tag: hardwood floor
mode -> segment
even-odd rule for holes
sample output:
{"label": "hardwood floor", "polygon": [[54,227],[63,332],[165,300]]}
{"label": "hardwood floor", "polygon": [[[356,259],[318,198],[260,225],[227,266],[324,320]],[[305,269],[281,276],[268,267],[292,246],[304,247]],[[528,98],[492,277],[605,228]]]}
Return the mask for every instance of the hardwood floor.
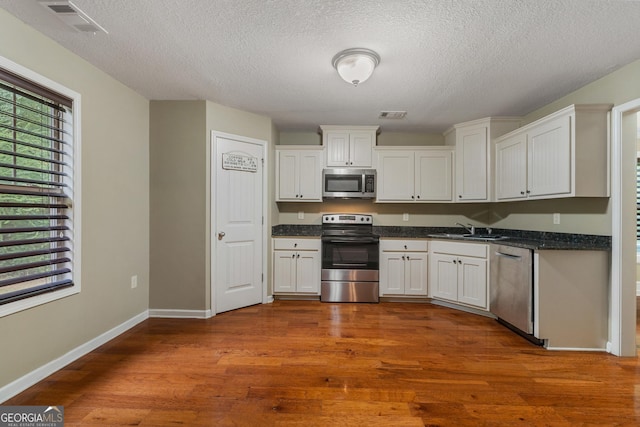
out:
{"label": "hardwood floor", "polygon": [[66,426],[179,426],[494,426],[604,426],[640,424],[640,364],[637,358],[620,358],[603,353],[585,352],[551,352],[535,346],[490,319],[429,304],[392,303],[372,304],[330,304],[306,301],[278,301],[218,315],[208,320],[150,319],[4,403],[8,405],[64,405]]}

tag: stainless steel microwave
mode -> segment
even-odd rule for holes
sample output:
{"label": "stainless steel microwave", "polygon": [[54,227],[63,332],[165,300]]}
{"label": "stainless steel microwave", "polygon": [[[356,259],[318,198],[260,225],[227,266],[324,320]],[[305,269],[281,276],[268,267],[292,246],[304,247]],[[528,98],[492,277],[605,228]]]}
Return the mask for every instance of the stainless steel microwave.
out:
{"label": "stainless steel microwave", "polygon": [[336,169],[323,169],[323,198],[351,198],[370,199],[375,198],[376,180],[376,170],[372,169],[359,169],[340,168]]}

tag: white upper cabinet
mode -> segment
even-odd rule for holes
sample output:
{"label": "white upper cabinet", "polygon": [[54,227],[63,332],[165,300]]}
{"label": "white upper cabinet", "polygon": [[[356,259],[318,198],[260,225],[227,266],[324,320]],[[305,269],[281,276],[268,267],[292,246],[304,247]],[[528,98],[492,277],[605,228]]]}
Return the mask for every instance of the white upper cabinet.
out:
{"label": "white upper cabinet", "polygon": [[377,202],[452,202],[453,186],[453,150],[449,147],[440,147],[434,146],[417,149],[413,147],[376,147],[374,163],[377,170]]}
{"label": "white upper cabinet", "polygon": [[327,167],[342,168],[372,168],[372,150],[376,143],[376,133],[379,127],[377,126],[337,126],[321,125],[323,144],[326,148],[327,157],[326,162]]}
{"label": "white upper cabinet", "polygon": [[322,149],[293,146],[287,146],[286,149],[276,148],[276,201],[301,201],[305,202],[316,201],[322,201],[322,161],[324,153]]}
{"label": "white upper cabinet", "polygon": [[496,139],[495,147],[496,159],[496,201],[506,201],[524,199],[541,199],[563,197],[609,197],[609,171],[608,114],[611,104],[594,104],[592,105],[573,105]]}
{"label": "white upper cabinet", "polygon": [[498,136],[516,129],[520,123],[521,118],[509,117],[502,118],[487,118],[464,123],[458,124],[445,133],[445,140],[447,145],[455,146],[455,200],[461,202],[486,202],[492,200],[493,177],[492,140]]}

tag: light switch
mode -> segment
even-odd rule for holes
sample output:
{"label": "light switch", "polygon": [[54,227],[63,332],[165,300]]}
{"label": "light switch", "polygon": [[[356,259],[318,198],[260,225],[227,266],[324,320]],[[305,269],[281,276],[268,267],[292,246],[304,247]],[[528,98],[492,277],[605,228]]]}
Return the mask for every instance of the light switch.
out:
{"label": "light switch", "polygon": [[557,225],[560,224],[560,213],[554,213],[553,216],[553,224]]}
{"label": "light switch", "polygon": [[402,220],[405,221],[409,221],[409,214],[407,213],[403,213],[403,217]]}
{"label": "light switch", "polygon": [[298,219],[300,220],[304,219],[304,211],[298,211]]}

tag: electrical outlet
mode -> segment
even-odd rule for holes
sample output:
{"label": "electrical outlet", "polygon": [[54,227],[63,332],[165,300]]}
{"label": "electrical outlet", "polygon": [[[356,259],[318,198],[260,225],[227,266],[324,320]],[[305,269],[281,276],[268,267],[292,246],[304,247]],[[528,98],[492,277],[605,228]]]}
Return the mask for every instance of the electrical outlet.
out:
{"label": "electrical outlet", "polygon": [[403,213],[403,217],[402,220],[405,221],[409,221],[409,214],[407,213]]}
{"label": "electrical outlet", "polygon": [[131,288],[134,289],[137,287],[138,283],[138,279],[137,275],[133,275],[132,277],[131,275]]}
{"label": "electrical outlet", "polygon": [[560,224],[560,213],[554,213],[553,216],[553,224],[557,225]]}
{"label": "electrical outlet", "polygon": [[300,220],[304,219],[304,211],[298,211],[298,219]]}

